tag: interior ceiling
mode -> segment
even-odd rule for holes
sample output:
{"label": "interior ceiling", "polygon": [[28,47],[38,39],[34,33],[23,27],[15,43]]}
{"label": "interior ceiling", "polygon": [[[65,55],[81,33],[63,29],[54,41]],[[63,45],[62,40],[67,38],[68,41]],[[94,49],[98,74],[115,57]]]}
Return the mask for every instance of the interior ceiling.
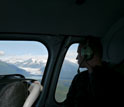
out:
{"label": "interior ceiling", "polygon": [[109,60],[114,63],[121,63],[119,62],[124,61],[124,27],[121,29],[113,35],[113,37],[110,42],[108,49],[108,52]]}
{"label": "interior ceiling", "polygon": [[107,60],[108,61],[116,64],[121,62],[124,61],[124,18],[122,18],[116,22],[111,28],[112,29],[109,29],[108,33],[104,36],[103,40],[102,40],[104,53],[103,54],[103,59]]}
{"label": "interior ceiling", "polygon": [[1,0],[0,3],[1,4],[0,9],[0,32],[18,32],[39,33],[45,33],[60,34],[87,35],[87,34],[91,35],[104,36],[115,23],[124,15],[124,0],[85,0],[84,4],[80,5],[75,4],[76,0]]}

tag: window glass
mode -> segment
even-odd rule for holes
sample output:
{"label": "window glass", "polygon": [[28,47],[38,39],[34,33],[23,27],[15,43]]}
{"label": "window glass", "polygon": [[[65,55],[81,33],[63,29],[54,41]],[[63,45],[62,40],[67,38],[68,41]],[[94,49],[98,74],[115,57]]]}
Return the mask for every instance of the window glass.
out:
{"label": "window glass", "polygon": [[30,78],[35,79],[41,81],[44,72],[44,68],[45,68],[48,56],[48,52],[46,48],[42,43],[34,41],[0,41],[0,75],[13,74],[21,74],[25,76],[26,78]]}
{"label": "window glass", "polygon": [[77,50],[78,44],[72,44],[67,53],[64,61],[63,64],[60,74],[56,90],[55,94],[55,98],[57,102],[63,102],[66,98],[67,93],[69,89],[71,83],[74,77],[77,73],[78,65],[76,60],[77,54]]}

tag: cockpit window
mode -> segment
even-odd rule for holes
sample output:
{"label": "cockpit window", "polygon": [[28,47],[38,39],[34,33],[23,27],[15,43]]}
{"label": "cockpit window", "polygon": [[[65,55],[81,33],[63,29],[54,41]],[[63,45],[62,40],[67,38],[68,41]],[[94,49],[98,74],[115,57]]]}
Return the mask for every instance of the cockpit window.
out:
{"label": "cockpit window", "polygon": [[61,69],[59,78],[56,90],[55,97],[56,101],[60,103],[61,102],[63,102],[66,98],[66,96],[68,92],[70,85],[75,75],[77,74],[78,66],[76,58],[77,56],[77,50],[78,44],[72,44],[69,49],[65,57],[65,60],[64,61]]}
{"label": "cockpit window", "polygon": [[46,64],[48,57],[48,53],[47,49],[42,43],[34,41],[0,41],[0,75],[15,74],[21,74],[25,76],[25,78],[29,78],[39,80],[37,81],[41,81],[42,79],[42,78]]}

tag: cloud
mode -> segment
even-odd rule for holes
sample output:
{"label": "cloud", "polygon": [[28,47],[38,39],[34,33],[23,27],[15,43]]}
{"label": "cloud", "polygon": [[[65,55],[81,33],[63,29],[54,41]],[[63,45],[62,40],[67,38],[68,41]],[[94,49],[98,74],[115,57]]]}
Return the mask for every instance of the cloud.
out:
{"label": "cloud", "polygon": [[0,51],[0,56],[1,56],[5,55],[4,51]]}
{"label": "cloud", "polygon": [[77,58],[77,52],[75,51],[68,51],[66,55],[65,59],[70,61],[74,63],[77,63],[76,56]]}

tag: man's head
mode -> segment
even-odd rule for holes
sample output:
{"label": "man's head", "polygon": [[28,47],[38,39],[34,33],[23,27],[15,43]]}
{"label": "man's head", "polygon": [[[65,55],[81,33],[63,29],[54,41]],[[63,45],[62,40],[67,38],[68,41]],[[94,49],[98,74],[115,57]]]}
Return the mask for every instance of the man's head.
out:
{"label": "man's head", "polygon": [[87,37],[86,37],[85,41],[81,43],[79,43],[78,49],[77,51],[78,55],[77,57],[78,63],[80,67],[87,67],[88,64],[93,67],[99,65],[101,65],[102,53],[103,53],[102,46],[101,42],[100,42],[99,38],[89,36]]}

